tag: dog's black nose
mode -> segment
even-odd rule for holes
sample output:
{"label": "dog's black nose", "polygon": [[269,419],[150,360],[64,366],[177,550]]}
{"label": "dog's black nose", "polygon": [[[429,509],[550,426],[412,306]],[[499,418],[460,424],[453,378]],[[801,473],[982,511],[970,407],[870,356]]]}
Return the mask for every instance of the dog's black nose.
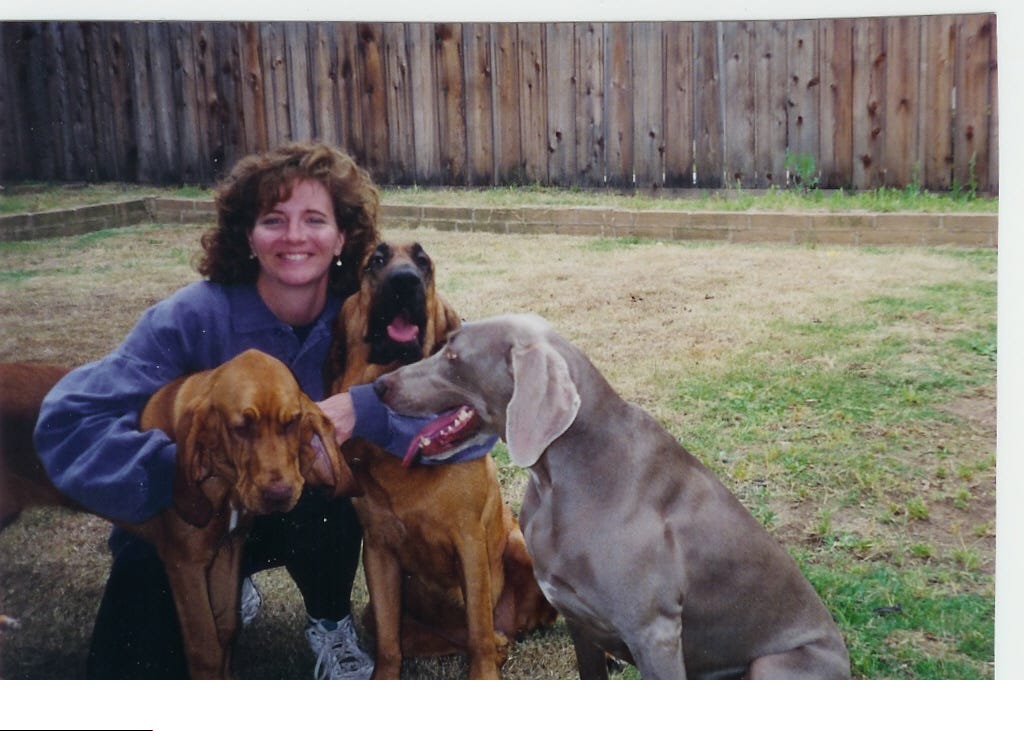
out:
{"label": "dog's black nose", "polygon": [[393,272],[387,279],[387,283],[396,297],[405,297],[421,295],[423,291],[423,280],[419,271],[411,267],[404,267]]}

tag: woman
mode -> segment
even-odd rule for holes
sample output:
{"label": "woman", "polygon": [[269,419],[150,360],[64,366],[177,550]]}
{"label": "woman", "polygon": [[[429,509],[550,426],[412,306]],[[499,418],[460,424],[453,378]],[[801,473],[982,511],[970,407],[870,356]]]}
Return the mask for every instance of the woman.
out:
{"label": "woman", "polygon": [[[154,391],[180,375],[216,367],[248,348],[258,348],[289,364],[301,386],[333,422],[340,442],[361,435],[400,455],[423,422],[389,413],[368,385],[326,399],[322,379],[333,323],[344,297],[356,290],[358,267],[368,246],[377,241],[378,194],[367,174],[344,153],[323,144],[294,143],[264,155],[251,155],[238,163],[216,193],[217,225],[202,237],[203,252],[196,268],[207,280],[188,285],[148,310],[114,352],[67,375],[45,399],[35,434],[37,450],[57,488],[96,513],[127,522],[142,522],[170,505],[176,447],[161,430],[138,431],[138,414]],[[351,618],[350,597],[362,536],[351,502],[308,491],[290,513],[257,517],[247,541],[243,569],[246,573],[284,564],[301,591],[308,615],[306,635],[317,658],[315,675],[334,678],[366,678],[373,663],[358,645]],[[150,544],[115,528],[110,541],[114,561],[98,613],[87,662],[87,676],[95,678],[170,678],[188,677],[177,619],[163,567]],[[494,442],[466,449],[457,459],[477,458],[492,448]],[[250,583],[242,604],[255,597]]]}

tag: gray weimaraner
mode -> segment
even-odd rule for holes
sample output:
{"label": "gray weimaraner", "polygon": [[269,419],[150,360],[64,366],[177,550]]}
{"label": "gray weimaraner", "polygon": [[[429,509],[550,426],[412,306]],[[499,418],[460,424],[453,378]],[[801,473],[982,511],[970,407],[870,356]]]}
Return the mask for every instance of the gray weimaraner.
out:
{"label": "gray weimaraner", "polygon": [[[605,651],[635,664],[643,678],[726,677],[773,678],[849,678],[848,651],[831,615],[789,555],[709,470],[690,454],[647,413],[621,399],[585,355],[535,315],[507,315],[464,325],[435,356],[377,379],[376,390],[397,412],[425,415],[468,404],[477,414],[468,420],[466,408],[456,411],[459,424],[476,422],[506,441],[512,460],[532,473],[519,516],[539,583],[551,603],[565,616],[574,642],[581,678],[607,678]],[[452,424],[442,437],[452,440]]]}

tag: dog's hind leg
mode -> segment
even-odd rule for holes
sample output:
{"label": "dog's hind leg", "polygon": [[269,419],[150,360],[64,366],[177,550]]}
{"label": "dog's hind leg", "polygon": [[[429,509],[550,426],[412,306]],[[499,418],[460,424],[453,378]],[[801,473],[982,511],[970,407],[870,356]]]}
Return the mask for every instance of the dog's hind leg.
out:
{"label": "dog's hind leg", "polygon": [[846,679],[850,678],[848,655],[844,645],[836,646],[834,641],[825,640],[808,644],[786,652],[756,658],[751,664],[746,677],[750,679]]}
{"label": "dog's hind leg", "polygon": [[608,680],[608,673],[606,653],[589,639],[576,623],[567,619],[566,623],[573,641],[579,675],[581,680]]}

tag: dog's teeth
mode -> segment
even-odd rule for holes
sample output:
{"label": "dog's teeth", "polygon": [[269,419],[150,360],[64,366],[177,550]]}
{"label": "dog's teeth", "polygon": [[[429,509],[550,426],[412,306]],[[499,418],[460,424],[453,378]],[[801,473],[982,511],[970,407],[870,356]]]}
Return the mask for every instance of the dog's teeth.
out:
{"label": "dog's teeth", "polygon": [[421,448],[425,448],[429,446],[432,440],[428,437],[422,437],[420,440],[420,446]]}

